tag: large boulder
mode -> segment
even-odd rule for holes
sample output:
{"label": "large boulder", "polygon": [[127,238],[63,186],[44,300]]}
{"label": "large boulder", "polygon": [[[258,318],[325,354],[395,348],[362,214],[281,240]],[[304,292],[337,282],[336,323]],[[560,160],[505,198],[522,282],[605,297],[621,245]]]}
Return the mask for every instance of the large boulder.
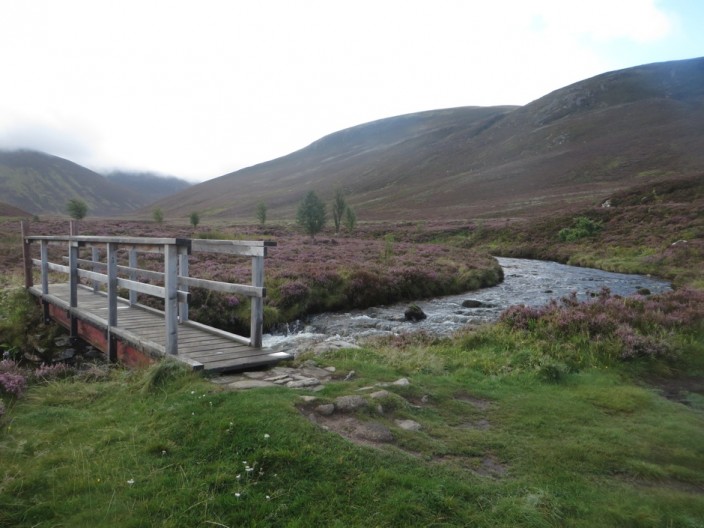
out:
{"label": "large boulder", "polygon": [[405,319],[411,321],[415,322],[420,321],[427,318],[427,316],[419,306],[415,304],[412,304],[405,310],[404,315]]}

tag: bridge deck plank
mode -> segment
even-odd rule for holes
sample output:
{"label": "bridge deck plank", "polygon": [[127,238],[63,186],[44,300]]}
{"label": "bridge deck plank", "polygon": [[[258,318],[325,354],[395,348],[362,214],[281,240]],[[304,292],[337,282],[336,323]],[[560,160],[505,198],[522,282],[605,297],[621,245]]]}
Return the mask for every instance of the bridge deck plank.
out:
{"label": "bridge deck plank", "polygon": [[[206,371],[216,372],[257,368],[275,364],[284,359],[289,358],[288,354],[273,352],[269,350],[250,347],[221,335],[214,335],[202,329],[178,325],[179,359],[201,363]],[[139,336],[141,343],[155,351],[163,349],[165,342],[165,321],[163,313],[137,306],[130,306],[126,300],[120,299],[118,306],[118,329],[125,330]],[[81,311],[90,313],[93,317],[103,321],[107,328],[107,296],[102,292],[94,293],[92,288],[78,287],[78,306]],[[66,307],[69,302],[69,285],[65,283],[49,285],[50,302],[61,302]],[[31,293],[42,296],[38,288],[31,288]]]}

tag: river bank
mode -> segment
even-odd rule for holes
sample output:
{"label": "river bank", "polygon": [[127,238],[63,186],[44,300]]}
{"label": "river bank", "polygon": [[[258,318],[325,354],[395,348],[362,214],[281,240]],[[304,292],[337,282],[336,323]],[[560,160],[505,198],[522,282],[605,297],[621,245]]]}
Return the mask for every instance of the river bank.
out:
{"label": "river bank", "polygon": [[497,261],[503,268],[504,281],[498,285],[460,294],[413,301],[428,315],[426,319],[413,322],[405,319],[404,312],[409,304],[405,302],[346,312],[318,314],[281,327],[279,331],[265,336],[264,345],[279,350],[290,351],[324,343],[344,342],[354,344],[366,338],[422,331],[434,336],[443,337],[448,336],[465,326],[495,322],[504,310],[513,305],[541,306],[553,299],[559,299],[576,293],[578,299],[585,300],[597,294],[605,287],[614,295],[629,296],[640,292],[661,293],[670,290],[670,284],[666,281],[646,276],[615,273],[595,269],[572,266],[546,261],[498,257]]}

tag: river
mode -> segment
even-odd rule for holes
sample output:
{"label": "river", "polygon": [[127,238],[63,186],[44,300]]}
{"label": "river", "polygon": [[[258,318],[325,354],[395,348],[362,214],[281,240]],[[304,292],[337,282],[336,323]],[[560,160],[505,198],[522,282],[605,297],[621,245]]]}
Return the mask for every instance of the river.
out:
{"label": "river", "polygon": [[[641,288],[646,288],[653,294],[671,290],[669,282],[645,276],[615,273],[536,260],[508,258],[497,258],[503,268],[505,279],[500,285],[463,294],[423,300],[414,302],[428,315],[426,319],[414,323],[404,320],[404,312],[410,303],[406,302],[393,305],[376,307],[344,313],[327,313],[311,316],[304,322],[296,322],[278,334],[264,335],[264,346],[279,350],[294,351],[322,342],[338,342],[354,343],[363,338],[423,330],[433,335],[447,336],[468,324],[479,324],[495,321],[506,308],[512,305],[541,305],[553,298],[561,298],[576,292],[579,299],[585,299],[604,288],[609,288],[612,293],[625,296],[633,295]],[[465,307],[467,300],[475,307]]]}

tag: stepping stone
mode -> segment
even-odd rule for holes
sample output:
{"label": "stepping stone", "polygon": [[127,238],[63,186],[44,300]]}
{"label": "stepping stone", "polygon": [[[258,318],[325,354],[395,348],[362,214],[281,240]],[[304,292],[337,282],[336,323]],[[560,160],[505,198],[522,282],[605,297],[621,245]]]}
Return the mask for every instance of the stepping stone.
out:
{"label": "stepping stone", "polygon": [[233,389],[239,389],[239,390],[256,388],[265,387],[271,387],[276,385],[270,382],[265,381],[261,380],[248,380],[237,381],[229,384],[228,383],[227,387]]}
{"label": "stepping stone", "polygon": [[398,419],[394,421],[400,428],[409,431],[420,431],[422,427],[419,423],[412,420],[404,420]]}

